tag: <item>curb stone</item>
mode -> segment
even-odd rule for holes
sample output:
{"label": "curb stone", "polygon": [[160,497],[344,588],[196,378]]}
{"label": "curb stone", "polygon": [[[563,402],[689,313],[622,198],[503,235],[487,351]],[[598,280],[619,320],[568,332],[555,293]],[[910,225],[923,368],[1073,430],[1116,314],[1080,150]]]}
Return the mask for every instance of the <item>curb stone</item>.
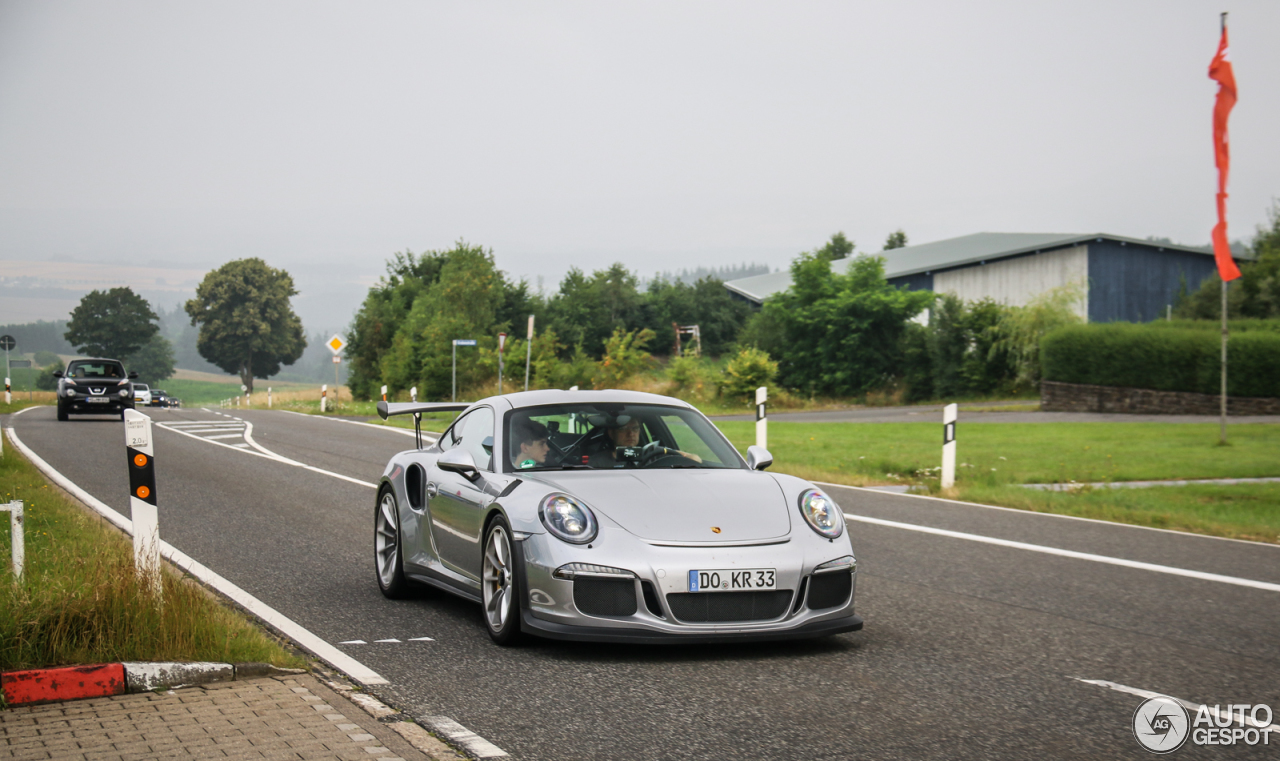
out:
{"label": "curb stone", "polygon": [[305,670],[280,668],[263,663],[237,663],[120,662],[116,663],[16,671],[0,673],[0,690],[7,705],[16,706],[144,692],[266,676],[279,676],[303,674]]}

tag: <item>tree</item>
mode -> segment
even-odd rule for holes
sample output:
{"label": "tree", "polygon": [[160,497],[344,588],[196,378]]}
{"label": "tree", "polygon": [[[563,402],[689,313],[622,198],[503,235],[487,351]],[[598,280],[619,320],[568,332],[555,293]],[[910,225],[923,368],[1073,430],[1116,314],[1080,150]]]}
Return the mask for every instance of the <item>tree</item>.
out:
{"label": "tree", "polygon": [[128,371],[137,373],[140,381],[153,385],[174,375],[175,367],[173,347],[170,341],[160,334],[156,334],[142,347],[123,361]]}
{"label": "tree", "polygon": [[855,245],[853,241],[848,240],[843,232],[836,232],[823,247],[815,252],[815,255],[830,261],[846,258],[854,253]]}
{"label": "tree", "polygon": [[[1241,277],[1228,284],[1228,318],[1280,318],[1280,202],[1276,202],[1269,213],[1269,226],[1260,226],[1248,249],[1255,259],[1240,263]],[[1174,310],[1175,316],[1194,319],[1221,319],[1221,280],[1216,271],[1203,281],[1196,291],[1188,295],[1180,295]]]}
{"label": "tree", "polygon": [[552,326],[568,345],[581,344],[592,356],[602,356],[605,346],[615,330],[631,330],[643,325],[644,296],[638,289],[639,278],[619,263],[615,263],[607,269],[595,271],[589,278],[578,268],[571,269],[562,282],[559,291],[547,305],[548,318]]}
{"label": "tree", "polygon": [[155,322],[158,317],[146,300],[135,294],[129,287],[119,287],[104,291],[94,290],[84,296],[77,307],[72,311],[65,335],[66,340],[83,353],[99,357],[119,359],[134,353],[159,331]]}
{"label": "tree", "polygon": [[889,234],[886,239],[884,246],[885,251],[906,247],[908,244],[908,239],[906,233],[900,229]]}
{"label": "tree", "polygon": [[291,308],[290,298],[297,293],[290,275],[284,270],[272,268],[258,257],[231,261],[207,274],[198,287],[196,298],[187,301],[184,307],[193,324],[201,328],[197,345],[200,355],[226,372],[239,375],[244,385],[252,392],[254,378],[266,379],[279,372],[281,364],[291,365],[301,356],[306,345],[301,322]]}

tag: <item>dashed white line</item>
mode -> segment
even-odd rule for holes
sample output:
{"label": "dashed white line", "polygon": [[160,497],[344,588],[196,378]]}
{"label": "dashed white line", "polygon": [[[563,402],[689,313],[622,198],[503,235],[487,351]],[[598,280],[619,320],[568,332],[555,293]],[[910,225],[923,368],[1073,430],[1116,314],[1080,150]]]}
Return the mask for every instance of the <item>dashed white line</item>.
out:
{"label": "dashed white line", "polygon": [[1145,698],[1165,697],[1175,701],[1192,712],[1199,712],[1203,707],[1220,722],[1217,726],[1227,726],[1231,723],[1236,723],[1266,731],[1280,731],[1280,726],[1274,723],[1266,724],[1255,722],[1249,716],[1242,719],[1233,712],[1223,711],[1219,705],[1211,707],[1165,694],[1119,684],[1104,680],[1094,680],[1072,677],[1073,680],[1087,684],[1104,687],[1112,690]]}
{"label": "dashed white line", "polygon": [[208,440],[217,440],[237,438],[241,438],[245,435],[242,433],[235,433],[233,434],[228,434],[212,436],[208,436],[202,437]]}
{"label": "dashed white line", "polygon": [[1077,559],[1167,574],[1276,592],[1280,592],[1280,584],[1204,572],[1068,550],[972,534],[845,513],[846,519],[873,524],[1006,547]]}
{"label": "dashed white line", "polygon": [[375,640],[375,643],[401,643],[401,640],[392,638],[393,639],[385,639]]}

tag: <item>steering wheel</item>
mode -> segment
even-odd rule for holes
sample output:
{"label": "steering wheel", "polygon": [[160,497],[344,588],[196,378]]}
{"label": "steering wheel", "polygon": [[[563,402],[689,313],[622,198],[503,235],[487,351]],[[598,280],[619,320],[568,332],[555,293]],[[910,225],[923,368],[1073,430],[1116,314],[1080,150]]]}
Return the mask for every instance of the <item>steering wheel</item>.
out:
{"label": "steering wheel", "polygon": [[659,441],[655,440],[648,443],[641,450],[639,461],[639,467],[652,467],[656,464],[668,459],[679,460],[685,459],[682,455],[675,450],[670,449],[661,445]]}

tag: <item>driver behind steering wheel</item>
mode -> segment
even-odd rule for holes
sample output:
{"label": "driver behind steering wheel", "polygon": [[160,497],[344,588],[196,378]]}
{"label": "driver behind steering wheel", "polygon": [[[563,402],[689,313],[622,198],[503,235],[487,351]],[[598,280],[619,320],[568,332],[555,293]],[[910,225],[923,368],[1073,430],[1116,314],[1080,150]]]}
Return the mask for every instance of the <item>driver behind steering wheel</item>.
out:
{"label": "driver behind steering wheel", "polygon": [[[636,417],[619,416],[605,425],[605,433],[608,441],[612,443],[612,447],[596,452],[589,457],[588,464],[595,468],[614,468],[623,464],[618,458],[619,450],[625,448],[638,448],[642,425]],[[664,453],[683,456],[701,464],[702,460],[698,455],[665,448]]]}

